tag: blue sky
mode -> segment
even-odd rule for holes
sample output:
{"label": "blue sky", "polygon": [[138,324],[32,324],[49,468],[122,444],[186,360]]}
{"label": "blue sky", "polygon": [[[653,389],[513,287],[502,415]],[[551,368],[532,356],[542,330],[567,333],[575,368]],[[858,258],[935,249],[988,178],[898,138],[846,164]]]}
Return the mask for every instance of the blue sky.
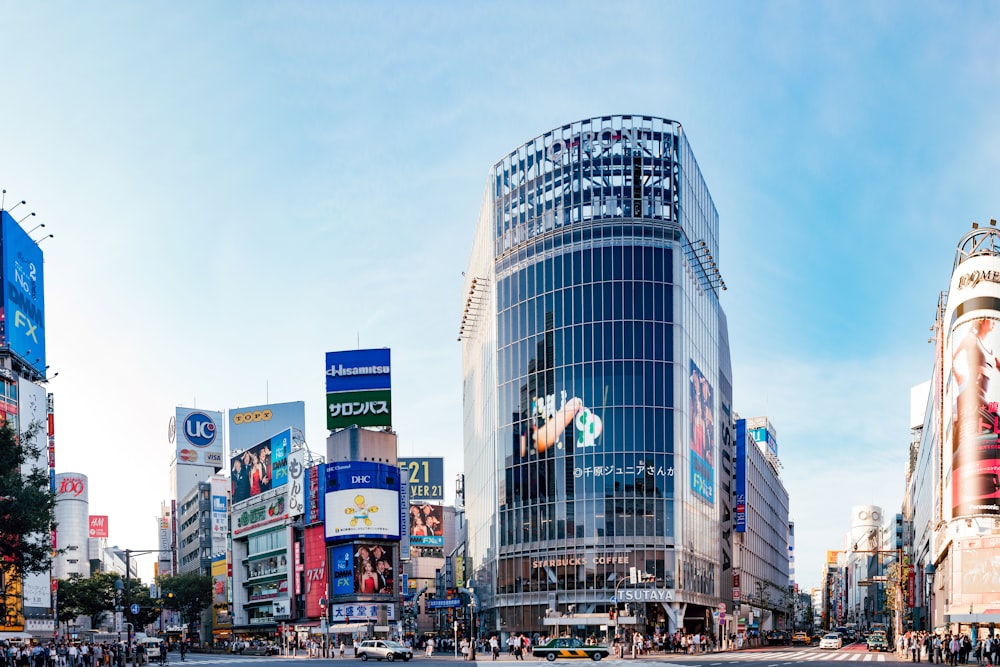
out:
{"label": "blue sky", "polygon": [[736,410],[743,416],[769,415],[775,425],[798,538],[798,580],[815,586],[826,549],[841,548],[853,504],[878,504],[898,512],[908,443],[909,387],[928,378],[932,361],[927,336],[939,291],[946,289],[956,242],[973,221],[998,216],[995,176],[1000,158],[1000,61],[993,46],[1000,10],[992,3],[816,2],[471,2],[24,3],[0,0],[4,101],[0,108],[0,184],[45,230],[48,356],[57,413],[57,470],[88,474],[92,514],[109,514],[113,543],[137,550],[156,545],[153,518],[167,492],[167,422],[177,404],[215,409],[305,399],[309,445],[324,450],[323,355],[327,350],[385,346],[393,348],[394,419],[403,455],[445,455],[448,480],[460,472],[461,396],[458,331],[461,281],[489,166],[521,143],[561,124],[596,115],[638,112],[682,121],[721,216],[721,267],[734,361]]}

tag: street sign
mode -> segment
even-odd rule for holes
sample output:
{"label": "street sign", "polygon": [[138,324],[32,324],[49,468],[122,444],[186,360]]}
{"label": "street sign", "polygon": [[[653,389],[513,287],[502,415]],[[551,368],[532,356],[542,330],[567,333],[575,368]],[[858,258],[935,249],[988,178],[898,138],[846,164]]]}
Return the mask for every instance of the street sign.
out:
{"label": "street sign", "polygon": [[130,608],[130,610],[133,615],[138,614],[140,610],[140,606],[136,603],[133,603]]}
{"label": "street sign", "polygon": [[610,599],[610,603],[613,604],[617,604],[618,600],[617,596],[612,596]]}

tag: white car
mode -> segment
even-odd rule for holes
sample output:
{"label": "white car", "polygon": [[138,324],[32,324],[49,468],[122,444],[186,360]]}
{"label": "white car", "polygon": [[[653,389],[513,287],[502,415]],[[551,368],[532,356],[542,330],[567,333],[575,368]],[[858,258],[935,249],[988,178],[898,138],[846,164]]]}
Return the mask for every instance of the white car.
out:
{"label": "white car", "polygon": [[819,649],[840,649],[842,646],[842,637],[837,633],[829,633],[822,637],[819,643]]}

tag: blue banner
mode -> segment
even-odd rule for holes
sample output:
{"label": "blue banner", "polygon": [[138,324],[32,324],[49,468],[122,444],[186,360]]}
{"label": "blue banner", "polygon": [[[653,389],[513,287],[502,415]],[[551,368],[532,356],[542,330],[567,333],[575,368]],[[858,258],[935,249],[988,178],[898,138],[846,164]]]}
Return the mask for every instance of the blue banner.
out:
{"label": "blue banner", "polygon": [[0,215],[0,243],[2,247],[3,301],[3,328],[2,345],[24,361],[42,376],[46,375],[45,319],[42,252],[38,245],[5,210]]}

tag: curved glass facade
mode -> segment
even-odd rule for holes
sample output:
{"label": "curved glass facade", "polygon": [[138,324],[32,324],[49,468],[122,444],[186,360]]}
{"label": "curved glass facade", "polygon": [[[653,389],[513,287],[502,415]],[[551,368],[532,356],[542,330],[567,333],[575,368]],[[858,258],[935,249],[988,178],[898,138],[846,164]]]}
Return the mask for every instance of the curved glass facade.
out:
{"label": "curved glass facade", "polygon": [[[729,432],[731,384],[725,322],[717,297],[722,281],[716,268],[718,216],[679,123],[644,116],[609,116],[570,124],[528,142],[493,167],[466,276],[466,292],[462,324],[465,426],[466,495],[471,569],[481,606],[479,632],[553,631],[552,617],[591,635],[610,620],[612,596],[627,601],[640,630],[707,629],[705,611],[717,606],[729,564],[721,538],[728,519],[728,484],[719,442]],[[627,583],[633,568],[651,579],[646,585]]]}

